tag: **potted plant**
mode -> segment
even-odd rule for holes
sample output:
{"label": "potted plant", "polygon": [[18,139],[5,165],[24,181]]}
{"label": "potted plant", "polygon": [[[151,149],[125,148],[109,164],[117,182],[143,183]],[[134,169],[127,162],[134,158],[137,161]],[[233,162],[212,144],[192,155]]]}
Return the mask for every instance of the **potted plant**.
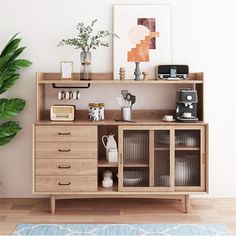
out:
{"label": "potted plant", "polygon": [[92,49],[96,49],[101,46],[107,47],[110,45],[102,39],[109,37],[107,36],[113,36],[118,37],[115,33],[111,33],[107,30],[100,30],[95,33],[93,28],[95,24],[98,20],[96,19],[92,21],[91,25],[84,25],[84,23],[78,23],[76,30],[77,29],[78,30],[78,34],[76,38],[68,39],[62,39],[58,46],[63,46],[67,45],[75,47],[75,49],[80,49],[82,50],[80,56],[81,63],[80,74],[80,79],[83,80],[91,80],[91,51]]}
{"label": "potted plant", "polygon": [[[10,87],[14,85],[17,80],[20,79],[20,75],[17,70],[27,67],[33,63],[25,59],[18,59],[19,55],[25,50],[25,47],[19,47],[21,39],[16,36],[19,34],[15,34],[10,40],[7,44],[2,51],[0,55],[0,95],[7,91]],[[0,146],[6,144],[12,140],[21,128],[18,122],[10,120],[18,115],[18,113],[22,111],[25,106],[25,101],[19,98],[5,99],[7,98],[0,98],[0,121],[4,121],[0,123]]]}

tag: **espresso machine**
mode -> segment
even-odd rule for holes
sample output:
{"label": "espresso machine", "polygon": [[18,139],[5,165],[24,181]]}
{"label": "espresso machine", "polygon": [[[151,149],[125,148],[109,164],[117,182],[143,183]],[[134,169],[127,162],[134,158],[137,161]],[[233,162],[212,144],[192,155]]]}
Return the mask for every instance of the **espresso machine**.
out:
{"label": "espresso machine", "polygon": [[198,99],[197,92],[195,89],[189,88],[181,88],[177,90],[176,103],[176,117],[177,121],[189,123],[196,122],[198,121],[197,115],[197,111]]}

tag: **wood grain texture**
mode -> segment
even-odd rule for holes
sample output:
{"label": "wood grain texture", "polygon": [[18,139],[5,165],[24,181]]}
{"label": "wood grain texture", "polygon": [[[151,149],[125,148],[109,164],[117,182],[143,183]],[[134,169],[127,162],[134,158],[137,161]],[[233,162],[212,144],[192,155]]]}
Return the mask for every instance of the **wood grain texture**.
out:
{"label": "wood grain texture", "polygon": [[0,199],[0,235],[11,235],[17,224],[24,223],[72,223],[76,224],[83,223],[122,223],[136,223],[179,224],[224,224],[230,233],[230,235],[236,235],[236,199],[192,199],[189,203],[189,210],[188,214],[183,214],[184,206],[177,200],[147,199],[78,199],[56,200],[57,205],[56,214],[51,216],[49,205],[49,199],[36,198],[32,199],[27,199],[19,198],[17,199]]}
{"label": "wood grain texture", "polygon": [[36,142],[47,141],[53,141],[51,142],[60,141],[77,141],[75,142],[84,141],[97,141],[97,128],[94,126],[60,126],[56,125],[58,126],[39,126],[41,127],[36,126],[36,133],[35,131],[36,138]]}
{"label": "wood grain texture", "polygon": [[36,167],[35,171],[37,176],[43,175],[48,176],[77,176],[75,175],[82,176],[96,176],[97,174],[97,160],[95,159],[36,159],[36,164],[35,162]]}
{"label": "wood grain texture", "polygon": [[77,84],[89,84],[87,83],[96,84],[117,84],[117,83],[121,84],[125,84],[129,83],[134,84],[199,84],[203,83],[203,75],[202,71],[197,73],[191,73],[189,74],[189,78],[185,80],[174,80],[170,81],[162,80],[157,80],[153,78],[149,80],[143,80],[139,81],[131,80],[121,80],[114,78],[112,73],[92,73],[91,78],[92,76],[92,80],[88,81],[86,81],[80,80],[80,74],[78,73],[73,73],[72,75],[72,79],[61,79],[61,73],[37,73],[37,75],[38,81],[37,79],[38,84],[55,83]]}
{"label": "wood grain texture", "polygon": [[69,193],[74,192],[85,192],[96,191],[97,189],[97,176],[36,176],[35,179],[35,183],[36,191],[39,192],[45,192],[58,193],[65,192]]}
{"label": "wood grain texture", "polygon": [[43,141],[45,142],[37,142],[35,146],[36,146],[36,158],[55,159],[61,159],[59,158],[68,159],[75,159],[73,158],[80,159],[96,159],[97,157],[97,143],[96,141],[92,141],[66,142],[53,142],[47,141],[49,142]]}

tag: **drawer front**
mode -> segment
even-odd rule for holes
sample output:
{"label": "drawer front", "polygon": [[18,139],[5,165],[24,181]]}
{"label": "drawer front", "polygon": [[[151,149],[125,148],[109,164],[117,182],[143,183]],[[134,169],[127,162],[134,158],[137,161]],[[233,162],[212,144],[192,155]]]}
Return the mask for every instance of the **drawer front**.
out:
{"label": "drawer front", "polygon": [[36,142],[36,148],[35,146],[36,152],[36,158],[61,158],[65,159],[69,158],[84,159],[84,158],[89,159],[96,159],[97,157],[97,142],[93,141],[87,141],[89,142],[81,141],[79,142]]}
{"label": "drawer front", "polygon": [[97,127],[95,126],[36,126],[35,130],[36,134],[36,142],[43,141],[97,141]]}
{"label": "drawer front", "polygon": [[55,175],[62,176],[77,176],[75,175],[82,176],[96,176],[97,174],[97,160],[95,159],[77,159],[79,160],[73,159],[65,159],[67,160],[61,159],[50,159],[52,160],[46,159],[36,159],[36,165],[35,167],[36,175],[42,175],[51,176]]}
{"label": "drawer front", "polygon": [[36,188],[36,192],[46,192],[50,193],[57,192],[86,192],[97,191],[97,177],[95,176],[36,176],[35,184]]}

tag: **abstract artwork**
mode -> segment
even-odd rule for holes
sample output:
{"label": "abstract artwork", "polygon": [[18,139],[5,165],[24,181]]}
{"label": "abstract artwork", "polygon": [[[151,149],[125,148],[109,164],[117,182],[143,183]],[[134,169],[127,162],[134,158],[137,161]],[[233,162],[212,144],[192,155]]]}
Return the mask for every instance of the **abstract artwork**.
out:
{"label": "abstract artwork", "polygon": [[149,79],[155,79],[155,66],[159,64],[167,64],[171,63],[171,10],[169,5],[114,5],[114,32],[117,33],[120,39],[114,39],[114,54],[113,67],[114,79],[119,79],[119,68],[124,67],[126,71],[126,79],[140,79],[141,72],[147,72]]}

